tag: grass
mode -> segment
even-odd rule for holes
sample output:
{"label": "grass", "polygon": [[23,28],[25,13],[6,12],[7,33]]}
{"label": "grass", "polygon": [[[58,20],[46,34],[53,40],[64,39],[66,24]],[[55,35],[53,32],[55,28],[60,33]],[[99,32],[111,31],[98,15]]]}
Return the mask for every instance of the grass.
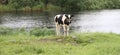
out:
{"label": "grass", "polygon": [[[39,12],[46,11],[50,12],[53,11],[60,11],[60,7],[50,4],[49,4],[47,8],[44,7],[46,6],[42,3],[38,5],[32,7],[32,11],[37,11],[37,12],[41,11]],[[0,5],[0,12],[16,12],[16,9],[11,5],[7,4],[9,5]],[[26,7],[19,7],[17,10],[17,11],[30,12],[31,12],[31,8],[28,6],[24,6]]]}
{"label": "grass", "polygon": [[9,5],[0,5],[0,12],[5,11],[13,11],[14,9]]}
{"label": "grass", "polygon": [[[5,30],[13,30],[8,28],[5,29],[1,28],[1,33],[3,32],[4,34],[0,34],[0,55],[119,55],[120,49],[120,34],[110,33],[98,33],[100,32],[92,33],[73,33],[69,36],[65,37],[61,36],[62,37],[55,36],[54,33],[53,33],[50,32],[54,30],[50,30],[46,28],[38,30],[38,28],[35,28],[31,30],[32,31],[26,33],[24,30],[24,29],[19,30],[15,31],[17,33],[13,33],[10,31],[11,33],[11,34],[6,33],[9,32],[9,31],[4,32],[6,31]],[[50,33],[52,34],[46,35],[44,34],[48,34],[46,33]],[[42,34],[40,35],[36,35],[36,33],[38,34]],[[32,32],[34,34],[29,34]],[[42,32],[44,33],[41,33]]]}

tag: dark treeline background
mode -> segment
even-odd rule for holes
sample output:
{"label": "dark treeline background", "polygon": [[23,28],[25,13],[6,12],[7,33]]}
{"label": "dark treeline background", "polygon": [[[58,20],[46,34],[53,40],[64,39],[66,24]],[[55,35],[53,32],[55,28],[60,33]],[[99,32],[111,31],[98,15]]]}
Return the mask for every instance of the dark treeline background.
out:
{"label": "dark treeline background", "polygon": [[25,11],[77,11],[86,10],[90,10],[105,9],[119,9],[120,7],[120,0],[0,0],[0,11],[22,11],[20,10]]}

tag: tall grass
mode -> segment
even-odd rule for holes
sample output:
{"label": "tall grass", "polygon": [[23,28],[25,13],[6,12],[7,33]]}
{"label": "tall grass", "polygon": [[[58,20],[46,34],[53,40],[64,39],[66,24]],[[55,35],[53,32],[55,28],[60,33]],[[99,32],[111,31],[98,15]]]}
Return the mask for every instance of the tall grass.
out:
{"label": "tall grass", "polygon": [[30,30],[30,35],[41,36],[45,36],[54,35],[55,33],[55,31],[51,29],[44,28],[42,29],[38,28],[34,28]]}
{"label": "tall grass", "polygon": [[42,28],[33,28],[28,31],[23,28],[18,29],[14,29],[5,27],[0,27],[0,35],[17,35],[22,34],[27,35],[40,36],[48,36],[46,35],[50,36],[48,35],[54,35],[55,33],[55,31],[51,29],[45,28],[40,29]]}

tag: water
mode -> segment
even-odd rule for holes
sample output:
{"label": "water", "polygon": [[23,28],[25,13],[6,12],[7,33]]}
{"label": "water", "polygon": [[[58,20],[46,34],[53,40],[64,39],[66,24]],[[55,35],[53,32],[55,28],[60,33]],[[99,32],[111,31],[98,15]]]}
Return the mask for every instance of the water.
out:
{"label": "water", "polygon": [[[75,12],[74,12],[70,14],[74,14],[76,16],[73,19],[72,23],[71,27],[72,25],[71,29],[77,32],[107,32],[120,33],[120,10],[97,10],[93,11],[89,11]],[[45,12],[35,12],[31,14],[29,13],[24,13],[20,12],[16,14],[17,13],[11,13],[7,12],[9,13],[0,13],[0,26],[4,26],[12,28],[25,28],[29,29],[27,28],[40,27],[46,27],[55,29],[55,27],[53,19],[55,15],[60,13],[62,12],[49,12],[51,13]]]}
{"label": "water", "polygon": [[18,12],[20,13],[15,14],[17,13],[8,13],[0,14],[0,26],[4,26],[12,28],[27,28],[40,27],[49,27],[53,28],[53,16],[54,18],[53,14],[49,13],[51,14],[47,13],[43,12],[45,13],[40,13],[36,12],[31,14],[32,13],[26,13]]}

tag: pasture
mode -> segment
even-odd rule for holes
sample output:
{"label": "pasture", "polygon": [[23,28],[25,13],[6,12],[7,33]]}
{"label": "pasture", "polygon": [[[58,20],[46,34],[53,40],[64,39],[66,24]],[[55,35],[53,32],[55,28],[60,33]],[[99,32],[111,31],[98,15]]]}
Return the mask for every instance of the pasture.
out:
{"label": "pasture", "polygon": [[[23,29],[16,30],[15,32],[8,28],[0,28],[0,33],[3,33],[1,34],[0,35],[0,55],[119,55],[120,49],[120,34],[108,33],[102,33],[98,32],[90,33],[92,32],[84,33],[70,33],[72,34],[66,37],[62,37],[64,36],[59,37],[54,35],[54,30],[46,29],[48,28],[38,30],[37,28],[32,29],[30,32],[27,32]],[[39,34],[41,35],[38,35]]]}

